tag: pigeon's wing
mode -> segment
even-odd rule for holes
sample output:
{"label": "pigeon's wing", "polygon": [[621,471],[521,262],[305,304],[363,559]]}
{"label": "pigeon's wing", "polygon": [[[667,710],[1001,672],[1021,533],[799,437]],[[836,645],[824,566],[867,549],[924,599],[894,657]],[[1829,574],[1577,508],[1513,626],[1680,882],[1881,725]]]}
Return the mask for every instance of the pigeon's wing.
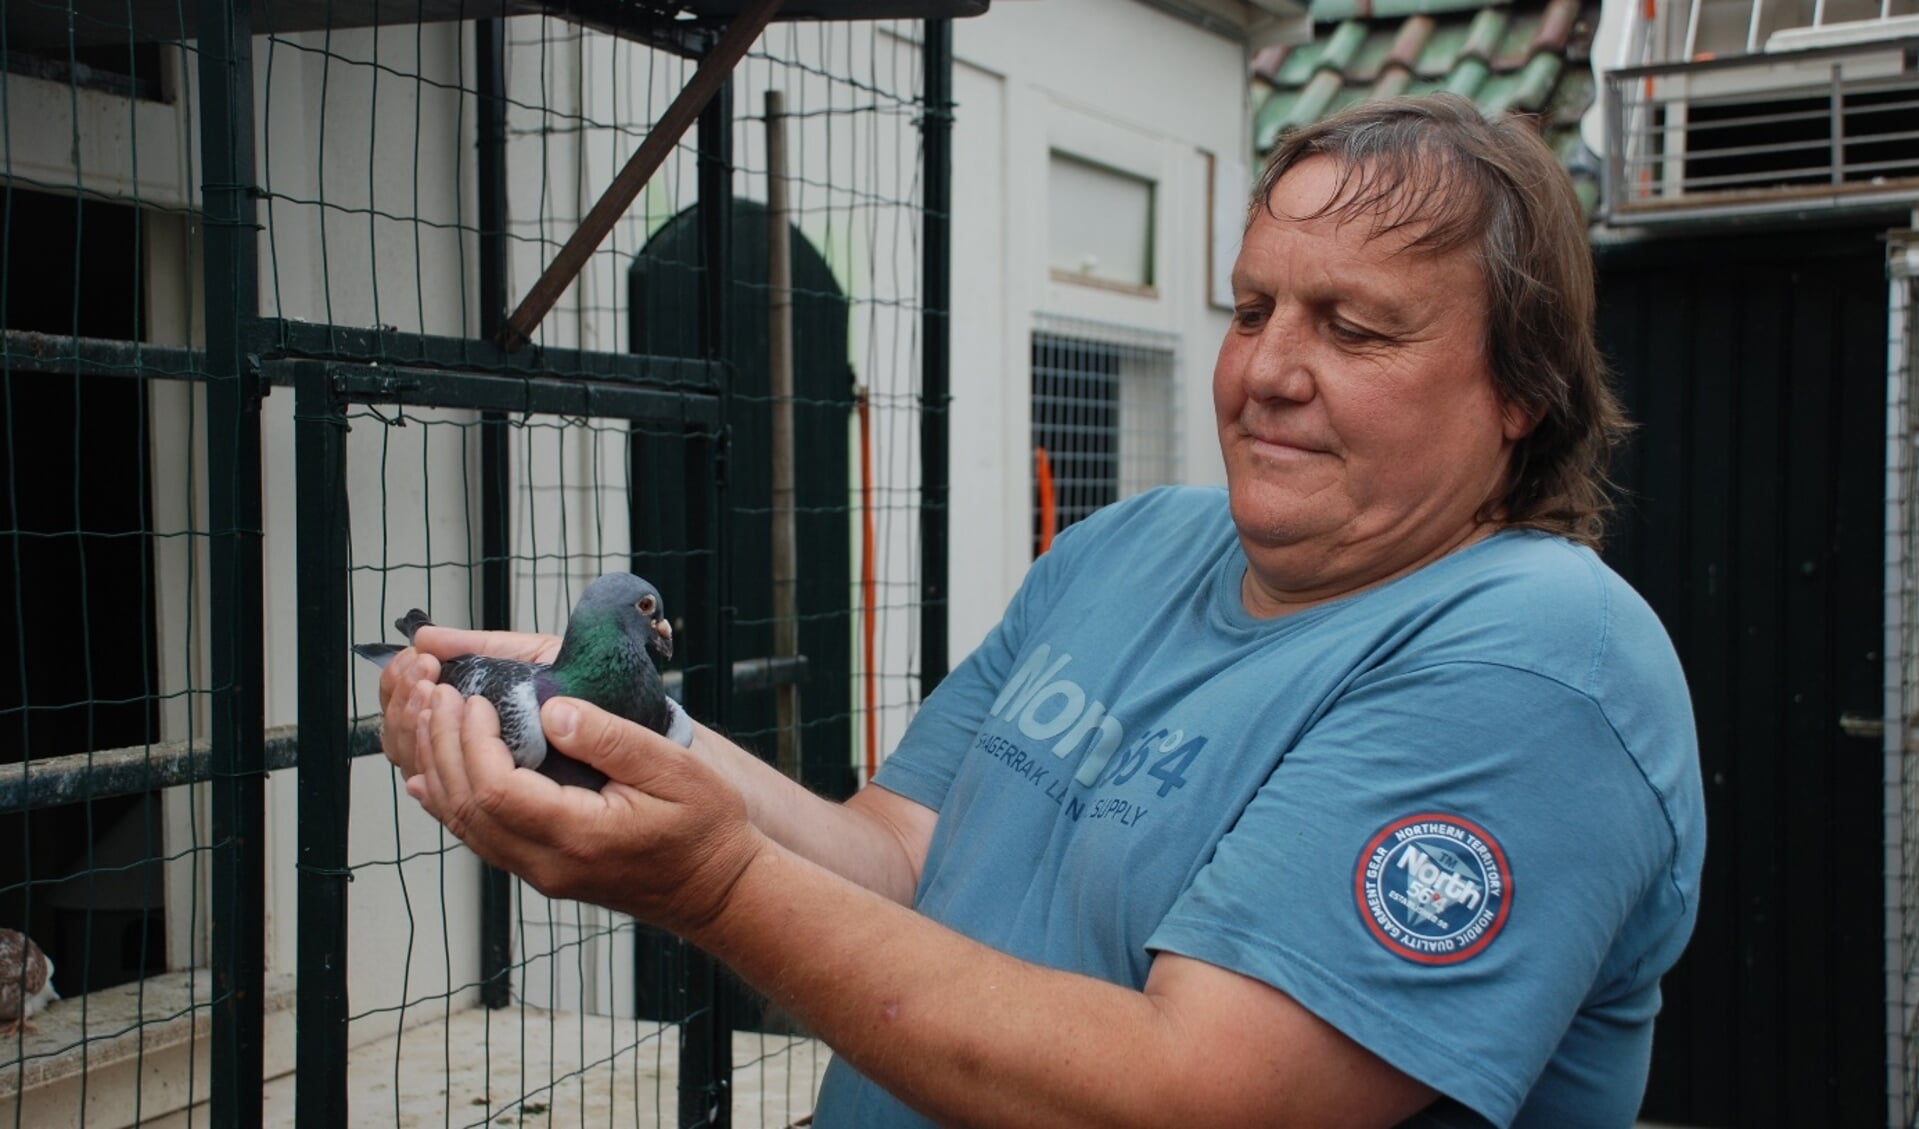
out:
{"label": "pigeon's wing", "polygon": [[469,654],[443,663],[440,679],[442,683],[452,685],[464,696],[483,696],[493,704],[499,716],[502,740],[512,752],[516,765],[537,769],[546,758],[547,746],[538,716],[541,699],[535,685],[548,669],[545,665]]}
{"label": "pigeon's wing", "polygon": [[0,1022],[10,1022],[22,1016],[22,979],[25,972],[25,937],[14,930],[0,929]]}

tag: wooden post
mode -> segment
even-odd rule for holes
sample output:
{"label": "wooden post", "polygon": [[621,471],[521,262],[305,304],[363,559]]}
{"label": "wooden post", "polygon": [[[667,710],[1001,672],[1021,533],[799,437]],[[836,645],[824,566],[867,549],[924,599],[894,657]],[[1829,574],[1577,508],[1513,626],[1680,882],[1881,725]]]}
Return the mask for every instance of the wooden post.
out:
{"label": "wooden post", "polygon": [[[796,588],[797,573],[793,415],[794,381],[791,256],[787,196],[787,152],[783,94],[775,89],[765,93],[767,163],[769,386],[771,418],[771,558],[774,655],[782,659],[799,654]],[[801,778],[799,688],[796,682],[784,681],[776,688],[777,764],[781,771],[796,780]]]}

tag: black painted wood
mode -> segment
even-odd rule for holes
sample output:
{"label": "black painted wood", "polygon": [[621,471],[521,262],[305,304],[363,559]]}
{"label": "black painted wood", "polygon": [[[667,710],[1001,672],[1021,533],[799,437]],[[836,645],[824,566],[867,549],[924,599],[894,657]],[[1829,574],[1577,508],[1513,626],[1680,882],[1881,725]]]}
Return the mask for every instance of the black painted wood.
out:
{"label": "black painted wood", "polygon": [[1626,494],[1606,555],[1660,613],[1682,655],[1698,721],[1710,837],[1699,921],[1689,951],[1666,980],[1644,1117],[1693,1126],[1885,1125],[1886,1116],[1880,754],[1876,740],[1843,734],[1839,715],[1879,716],[1881,684],[1886,302],[1883,249],[1873,230],[1673,240],[1600,250],[1600,338],[1639,432],[1615,469]]}

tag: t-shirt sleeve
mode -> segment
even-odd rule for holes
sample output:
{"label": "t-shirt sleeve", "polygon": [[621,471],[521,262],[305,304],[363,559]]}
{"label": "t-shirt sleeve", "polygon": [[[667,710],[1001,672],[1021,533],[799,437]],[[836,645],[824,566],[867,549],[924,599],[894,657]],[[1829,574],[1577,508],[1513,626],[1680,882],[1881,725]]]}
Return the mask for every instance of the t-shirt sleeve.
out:
{"label": "t-shirt sleeve", "polygon": [[1500,1125],[1510,1123],[1594,984],[1616,935],[1672,851],[1672,833],[1653,794],[1599,707],[1585,694],[1538,674],[1489,663],[1459,662],[1377,676],[1349,690],[1286,755],[1147,943],[1149,949],[1192,957],[1272,984],[1392,1065]]}

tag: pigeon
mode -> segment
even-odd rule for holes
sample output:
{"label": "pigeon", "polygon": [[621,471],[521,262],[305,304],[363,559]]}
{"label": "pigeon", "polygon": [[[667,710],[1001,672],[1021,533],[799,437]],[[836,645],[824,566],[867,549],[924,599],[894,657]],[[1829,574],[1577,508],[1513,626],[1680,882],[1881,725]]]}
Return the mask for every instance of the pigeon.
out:
{"label": "pigeon", "polygon": [[19,931],[0,927],[0,1035],[12,1035],[23,1031],[31,1033],[36,1030],[27,1020],[59,997],[52,983],[54,968],[52,962],[36,943]]}
{"label": "pigeon", "polygon": [[[536,770],[559,783],[598,790],[608,778],[597,770],[549,748],[539,721],[540,705],[553,696],[578,697],[690,747],[694,728],[690,717],[665,692],[662,679],[647,651],[671,658],[673,629],[664,617],[662,596],[652,584],[630,573],[609,573],[589,584],[575,607],[556,658],[549,664],[473,655],[458,656],[442,663],[440,679],[466,696],[481,695],[493,703],[499,715],[502,737],[518,766]],[[365,643],[351,648],[357,655],[383,667],[403,647],[386,643]],[[410,642],[418,628],[431,623],[424,612],[414,608],[394,624]]]}

